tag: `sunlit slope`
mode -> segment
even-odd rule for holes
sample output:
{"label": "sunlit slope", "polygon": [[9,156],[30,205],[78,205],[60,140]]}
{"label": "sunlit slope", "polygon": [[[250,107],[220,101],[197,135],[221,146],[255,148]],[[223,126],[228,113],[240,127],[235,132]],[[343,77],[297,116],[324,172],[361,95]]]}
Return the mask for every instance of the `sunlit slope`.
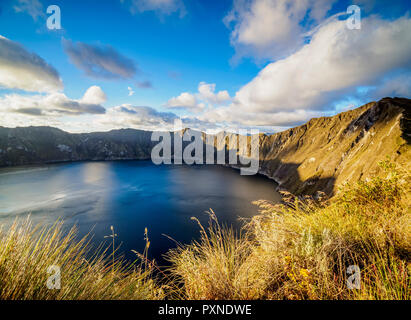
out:
{"label": "sunlit slope", "polygon": [[411,100],[407,99],[394,99],[386,98],[376,103],[370,103],[359,108],[330,117],[316,118],[301,126],[294,128],[269,136],[261,136],[260,141],[260,149],[261,171],[279,182],[281,186],[294,193],[314,193],[316,190],[334,194],[342,183],[371,177],[378,173],[378,162],[388,157],[395,162],[409,170],[411,157],[410,148],[411,131],[410,122]]}

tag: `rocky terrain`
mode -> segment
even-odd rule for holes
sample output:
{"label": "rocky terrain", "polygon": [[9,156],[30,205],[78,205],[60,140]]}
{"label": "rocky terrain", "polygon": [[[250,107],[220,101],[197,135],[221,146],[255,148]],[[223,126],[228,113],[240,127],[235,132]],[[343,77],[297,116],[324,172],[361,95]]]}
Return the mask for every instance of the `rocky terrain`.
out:
{"label": "rocky terrain", "polygon": [[411,137],[411,99],[386,98],[374,103],[370,103],[359,108],[330,117],[314,118],[304,125],[269,136],[260,136],[260,172],[276,180],[282,187],[296,194],[312,194],[317,191],[322,191],[333,195],[342,183],[359,179],[366,179],[378,173],[378,162],[389,158],[410,171],[411,157],[410,147]]}
{"label": "rocky terrain", "polygon": [[[259,134],[259,151],[260,167],[259,172],[275,180],[281,187],[297,194],[313,194],[319,190],[332,195],[342,183],[359,179],[365,179],[377,173],[379,161],[387,157],[409,170],[411,161],[410,145],[411,137],[411,100],[400,98],[385,98],[377,102],[373,102],[356,109],[330,117],[315,118],[301,126],[271,135]],[[131,129],[115,130],[108,132],[73,134],[51,127],[0,128],[0,166],[10,166],[73,161],[142,159],[150,159],[152,147],[159,142],[151,142],[151,132]],[[226,146],[233,135],[218,134],[216,140],[226,139]]]}

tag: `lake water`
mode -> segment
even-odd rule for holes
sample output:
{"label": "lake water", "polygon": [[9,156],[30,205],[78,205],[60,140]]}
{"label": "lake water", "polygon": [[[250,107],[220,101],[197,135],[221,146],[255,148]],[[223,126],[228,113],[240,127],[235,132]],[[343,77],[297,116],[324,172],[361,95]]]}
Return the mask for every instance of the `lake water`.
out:
{"label": "lake water", "polygon": [[249,218],[258,213],[258,208],[250,203],[255,200],[262,199],[278,201],[279,197],[273,181],[261,176],[241,176],[239,170],[214,165],[190,166],[166,165],[156,166],[150,161],[120,161],[118,162],[86,162],[0,169],[0,224],[6,229],[16,217],[25,218],[29,213],[34,223],[51,224],[59,218],[63,219],[67,227],[78,225],[80,235],[84,235],[93,229],[94,243],[104,242],[104,236],[110,234],[110,226],[113,225],[118,236],[117,241],[122,243],[120,251],[131,259],[131,248],[141,252],[144,248],[144,228],[148,228],[151,243],[150,256],[163,263],[161,256],[170,248],[175,247],[175,243],[163,234],[185,244],[198,236],[198,225],[189,218],[196,216],[205,224],[208,220],[205,211],[212,207],[221,222],[239,228],[239,218]]}

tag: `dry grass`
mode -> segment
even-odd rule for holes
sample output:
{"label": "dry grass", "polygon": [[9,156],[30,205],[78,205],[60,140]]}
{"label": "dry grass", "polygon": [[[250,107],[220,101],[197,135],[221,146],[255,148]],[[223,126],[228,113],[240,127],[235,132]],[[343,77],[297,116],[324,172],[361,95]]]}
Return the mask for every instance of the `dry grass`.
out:
{"label": "dry grass", "polygon": [[[275,205],[265,201],[257,201],[261,209],[260,215],[256,216],[247,224],[242,236],[236,237],[230,229],[221,228],[212,212],[208,230],[201,229],[201,240],[172,250],[168,255],[172,265],[170,270],[179,286],[182,297],[190,299],[410,299],[411,218],[410,211],[410,175],[388,162],[381,164],[387,174],[369,181],[344,186],[337,197],[327,202],[318,202],[311,198],[297,198],[290,194],[284,193],[284,203]],[[352,264],[361,268],[361,290],[351,290],[347,289],[347,268]]]}
{"label": "dry grass", "polygon": [[[62,223],[58,222],[50,228],[33,228],[29,220],[21,222],[16,221],[7,232],[0,231],[0,299],[36,300],[59,299],[67,300],[78,299],[162,299],[162,292],[155,284],[151,266],[143,262],[127,263],[119,259],[114,259],[115,253],[101,247],[92,253],[89,242],[90,236],[76,241],[76,229],[72,229],[67,233],[62,232]],[[49,289],[46,284],[49,277],[56,273],[48,268],[53,265],[61,268],[61,290]]]}
{"label": "dry grass", "polygon": [[[146,233],[146,248],[142,254],[136,254],[140,262],[128,263],[116,257],[114,228],[111,232],[112,243],[105,251],[101,248],[93,253],[89,245],[89,236],[77,241],[75,228],[64,234],[61,221],[50,228],[37,229],[31,226],[30,221],[17,222],[6,232],[0,230],[0,299],[161,299],[167,297],[177,299],[411,299],[411,249],[410,174],[389,162],[382,162],[381,166],[386,174],[368,181],[344,186],[332,200],[315,200],[309,197],[299,198],[285,192],[283,204],[273,204],[266,201],[257,201],[261,213],[248,222],[240,233],[235,233],[232,229],[220,226],[213,211],[209,212],[210,221],[207,230],[196,220],[200,228],[200,240],[169,250],[167,257],[171,264],[167,272],[154,273],[155,265],[146,258],[150,243]],[[347,285],[347,268],[352,264],[361,268],[361,290],[348,290]],[[49,275],[47,271],[52,264],[61,267],[61,290],[48,289],[46,285]]]}
{"label": "dry grass", "polygon": [[208,229],[206,231],[198,220],[193,218],[199,224],[201,236],[199,241],[195,241],[189,245],[181,245],[176,249],[169,251],[166,257],[173,265],[170,269],[172,277],[172,281],[171,286],[177,286],[183,290],[175,290],[181,294],[176,298],[201,299],[224,299],[228,297],[235,299],[242,297],[241,292],[237,292],[238,284],[237,269],[250,253],[250,249],[246,240],[229,228],[221,228],[212,209],[209,213],[210,220]]}

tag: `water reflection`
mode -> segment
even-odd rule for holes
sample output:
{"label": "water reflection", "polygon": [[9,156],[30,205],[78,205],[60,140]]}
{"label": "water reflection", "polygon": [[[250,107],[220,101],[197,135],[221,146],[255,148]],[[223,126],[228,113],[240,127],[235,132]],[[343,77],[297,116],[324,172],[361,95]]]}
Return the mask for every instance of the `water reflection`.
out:
{"label": "water reflection", "polygon": [[0,169],[0,224],[7,226],[17,217],[24,217],[30,214],[35,223],[50,224],[58,218],[63,218],[68,226],[78,224],[80,234],[86,234],[93,228],[95,242],[100,243],[109,230],[110,225],[114,225],[122,243],[122,251],[128,255],[131,249],[139,250],[144,247],[143,234],[145,226],[149,229],[152,256],[158,258],[175,244],[162,234],[166,234],[178,241],[187,242],[198,236],[198,227],[189,217],[196,216],[206,223],[207,217],[203,212],[211,208],[216,212],[221,222],[239,227],[238,217],[250,217],[257,213],[257,208],[250,203],[254,200],[263,199],[277,201],[280,197],[274,190],[275,186],[273,182],[261,176],[240,176],[239,172],[233,169],[214,166],[156,166],[148,161],[127,161],[123,162],[87,162],[14,169]]}

